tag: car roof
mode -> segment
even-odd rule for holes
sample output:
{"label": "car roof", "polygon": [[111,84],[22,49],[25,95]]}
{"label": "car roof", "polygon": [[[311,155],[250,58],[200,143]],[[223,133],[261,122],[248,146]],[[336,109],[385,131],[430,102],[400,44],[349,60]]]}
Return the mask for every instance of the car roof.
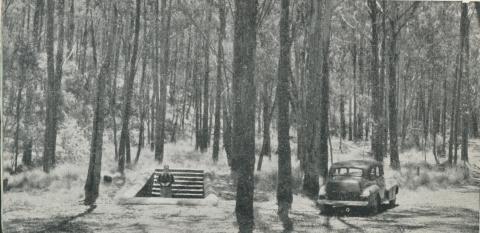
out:
{"label": "car roof", "polygon": [[377,165],[381,166],[382,164],[379,162],[372,160],[347,160],[349,161],[345,161],[337,162],[332,164],[331,168],[350,167],[358,168],[363,169],[367,169],[373,166]]}

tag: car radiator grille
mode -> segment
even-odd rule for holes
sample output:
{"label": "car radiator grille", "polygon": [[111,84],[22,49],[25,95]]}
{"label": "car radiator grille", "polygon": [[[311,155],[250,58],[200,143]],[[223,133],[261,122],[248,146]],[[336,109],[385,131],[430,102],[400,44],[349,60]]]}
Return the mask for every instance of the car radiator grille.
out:
{"label": "car radiator grille", "polygon": [[357,200],[361,199],[358,197],[360,197],[359,193],[353,192],[332,192],[328,194],[328,199],[333,200]]}

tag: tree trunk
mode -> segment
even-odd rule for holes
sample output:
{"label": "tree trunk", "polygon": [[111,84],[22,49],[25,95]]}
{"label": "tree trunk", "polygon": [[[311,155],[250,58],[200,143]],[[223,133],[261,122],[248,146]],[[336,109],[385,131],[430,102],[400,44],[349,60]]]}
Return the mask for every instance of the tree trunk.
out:
{"label": "tree trunk", "polygon": [[444,78],[443,85],[443,94],[442,113],[442,148],[441,152],[440,152],[442,156],[445,156],[446,152],[445,153],[446,139],[446,134],[447,122],[446,118],[447,114],[446,115],[447,109],[447,94],[448,96],[447,87],[447,75],[445,74],[443,74]]}
{"label": "tree trunk", "polygon": [[17,170],[17,165],[19,150],[19,139],[20,129],[21,109],[21,105],[22,95],[26,79],[27,74],[25,65],[22,58],[19,59],[19,64],[21,76],[19,80],[18,81],[17,96],[16,101],[15,124],[14,141],[14,159],[13,170],[16,174]]}
{"label": "tree trunk", "polygon": [[[177,74],[178,52],[178,38],[176,38],[175,45],[175,52],[173,62],[173,69],[172,67],[173,72],[170,83],[170,96],[169,101],[171,106],[173,110],[173,115],[172,120],[173,124],[172,129],[170,141],[174,143],[176,142],[176,136],[178,121],[178,107],[176,104],[176,78]],[[183,47],[183,43],[184,33],[182,30],[180,37],[181,43],[180,47]]]}
{"label": "tree trunk", "polygon": [[123,174],[125,165],[125,153],[127,153],[127,162],[129,165],[128,156],[130,151],[128,146],[127,148],[127,141],[129,141],[129,123],[131,108],[131,101],[133,93],[133,89],[134,79],[136,71],[135,68],[135,64],[137,59],[138,47],[139,34],[140,26],[140,14],[141,5],[140,0],[136,0],[136,13],[135,20],[134,37],[132,55],[130,61],[130,70],[125,80],[124,85],[124,94],[125,98],[122,109],[122,128],[119,147],[119,156],[118,171]]}
{"label": "tree trunk", "polygon": [[90,159],[86,183],[84,188],[85,192],[85,198],[84,202],[86,205],[90,205],[94,204],[99,194],[99,186],[101,179],[101,166],[102,156],[103,136],[105,112],[105,90],[106,80],[109,78],[111,71],[110,67],[111,63],[111,58],[113,55],[113,48],[116,39],[117,15],[117,9],[114,3],[113,10],[112,31],[110,32],[110,36],[106,54],[104,58],[103,63],[97,78],[97,88],[95,102],[94,115],[92,133],[92,138],[90,152]]}
{"label": "tree trunk", "polygon": [[163,163],[164,152],[165,130],[166,111],[167,105],[167,89],[166,87],[168,78],[169,54],[170,50],[169,47],[169,43],[171,11],[171,4],[172,0],[169,0],[169,4],[167,12],[165,12],[167,5],[167,0],[162,0],[161,12],[162,17],[161,21],[162,29],[162,37],[160,43],[160,47],[163,51],[163,55],[160,64],[161,66],[160,71],[161,75],[160,84],[160,96],[159,103],[157,107],[157,116],[156,137],[155,156],[156,160]]}
{"label": "tree trunk", "polygon": [[278,81],[277,85],[278,109],[278,122],[278,178],[277,193],[278,213],[279,217],[283,224],[284,229],[288,231],[293,229],[293,224],[288,215],[291,208],[293,198],[292,191],[291,160],[289,138],[289,130],[290,126],[289,119],[289,86],[290,50],[292,42],[289,33],[289,0],[281,0],[281,7],[280,30],[280,53],[277,73]]}
{"label": "tree trunk", "polygon": [[450,165],[457,164],[457,147],[458,149],[457,137],[459,125],[460,101],[461,100],[460,93],[462,82],[463,71],[464,57],[463,50],[464,52],[468,16],[467,18],[468,11],[468,7],[466,3],[462,3],[461,8],[460,34],[459,51],[457,59],[456,68],[456,80],[454,86],[454,93],[452,101],[452,111],[450,135],[449,150],[448,161]]}
{"label": "tree trunk", "polygon": [[34,46],[37,52],[40,52],[41,46],[41,34],[43,22],[43,17],[45,5],[45,0],[36,0],[35,12],[34,13],[33,26],[32,28],[33,32],[33,36]]}
{"label": "tree trunk", "polygon": [[144,46],[143,50],[142,67],[141,80],[139,94],[140,105],[139,108],[140,115],[138,143],[136,156],[135,159],[135,164],[137,164],[140,156],[141,150],[144,146],[144,120],[146,116],[146,112],[148,107],[148,104],[146,100],[148,98],[148,94],[145,94],[145,78],[146,74],[147,56],[149,50],[148,46],[147,33],[147,21],[146,16],[147,14],[146,1],[144,1],[144,12],[143,17],[144,21],[143,40],[143,46]]}
{"label": "tree trunk", "polygon": [[263,94],[262,92],[263,104],[263,141],[262,148],[260,153],[258,162],[257,167],[257,171],[261,171],[262,164],[264,155],[271,156],[270,123],[271,119],[270,118],[270,112],[271,110],[270,105],[271,99],[268,93],[268,80],[265,80],[264,84],[263,85]]}
{"label": "tree trunk", "polygon": [[191,41],[192,35],[191,28],[189,28],[188,38],[187,51],[185,59],[186,63],[184,73],[184,78],[183,95],[182,111],[181,118],[181,130],[184,131],[185,121],[186,109],[186,105],[189,93],[188,90],[188,81],[191,77],[191,66],[192,60],[190,56],[191,56]]}
{"label": "tree trunk", "polygon": [[[87,40],[88,34],[88,21],[90,9],[90,0],[84,0],[86,1],[85,6],[86,4],[86,8],[84,18],[84,22],[83,35],[81,39],[82,49],[79,60],[79,65],[80,75],[84,75],[86,67],[86,58],[87,48],[88,38]],[[90,82],[87,78],[87,88],[88,90],[90,86]]]}
{"label": "tree trunk", "polygon": [[43,164],[43,170],[48,173],[49,172],[53,162],[52,158],[55,154],[55,149],[56,127],[55,123],[57,110],[56,99],[55,100],[56,94],[56,78],[55,74],[54,51],[54,29],[55,7],[55,0],[47,0],[47,7],[46,38],[47,66],[47,95],[46,100],[47,104],[46,115],[44,143]]}
{"label": "tree trunk", "polygon": [[71,53],[73,48],[73,44],[75,33],[75,0],[70,0],[70,10],[68,18],[68,28],[67,43],[67,47],[68,53]]}
{"label": "tree trunk", "polygon": [[[117,132],[116,111],[116,100],[117,80],[117,75],[119,63],[120,50],[116,50],[115,52],[114,63],[114,69],[112,89],[112,93],[110,101],[110,112],[113,124],[112,129],[113,127],[114,150],[115,155],[114,156],[115,161],[119,160],[118,159],[118,147]],[[121,41],[118,42],[121,43]]]}
{"label": "tree trunk", "polygon": [[[389,116],[390,150],[390,166],[394,169],[400,169],[400,162],[398,152],[398,146],[397,139],[398,141],[397,122],[397,117],[398,113],[396,97],[397,85],[396,76],[397,72],[396,69],[398,61],[398,56],[396,46],[397,38],[396,27],[396,23],[397,23],[395,19],[391,19],[390,22],[391,37],[390,38],[390,46],[389,73],[389,100],[388,98],[389,104]],[[396,5],[396,3],[392,3]]]}
{"label": "tree trunk", "polygon": [[[352,55],[353,77],[353,116],[350,110],[350,119],[352,119],[353,120],[349,136],[349,140],[357,139],[356,138],[358,133],[357,118],[357,45],[355,41],[352,46],[352,50],[351,55]],[[350,109],[351,107],[351,102],[350,100]],[[355,35],[355,30],[354,33]]]}
{"label": "tree trunk", "polygon": [[375,160],[382,162],[384,154],[384,145],[383,141],[384,133],[384,121],[383,116],[384,112],[383,107],[383,94],[382,81],[379,75],[378,41],[378,22],[377,18],[378,14],[378,10],[377,5],[375,0],[368,0],[368,4],[370,11],[370,16],[372,28],[372,37],[371,41],[372,57],[371,71],[372,83],[372,113],[373,117],[372,140],[372,150]]}
{"label": "tree trunk", "polygon": [[[209,118],[209,79],[209,49],[210,39],[209,34],[211,34],[207,31],[205,40],[204,41],[204,69],[204,76],[203,103],[202,130],[202,142],[200,146],[201,152],[205,152],[207,149],[210,137],[209,132],[209,126],[208,122]],[[212,16],[211,7],[208,6],[206,20],[206,26],[210,25]]]}
{"label": "tree trunk", "polygon": [[217,58],[217,73],[216,88],[215,111],[214,139],[213,140],[213,151],[212,158],[214,162],[218,162],[219,144],[220,138],[221,116],[221,108],[223,83],[222,80],[222,68],[224,60],[223,49],[223,40],[225,37],[226,20],[225,11],[225,0],[220,0],[218,8],[219,8],[219,12],[220,26],[218,32]]}
{"label": "tree trunk", "polygon": [[[361,140],[363,136],[364,126],[363,128],[364,113],[360,111],[362,105],[356,100],[355,95],[354,98],[354,112],[356,112],[355,116],[356,118],[355,124],[356,130],[356,134],[354,134],[355,140]],[[363,97],[364,91],[364,87],[363,82],[365,74],[364,69],[364,47],[363,36],[362,36],[360,41],[360,45],[358,59],[358,65],[359,73],[358,77],[359,89],[359,95]],[[368,140],[368,136],[365,136],[365,140]],[[366,125],[364,129],[367,129]]]}
{"label": "tree trunk", "polygon": [[303,190],[306,195],[311,198],[316,198],[319,190],[319,177],[326,178],[328,171],[328,127],[329,85],[328,81],[329,77],[328,59],[330,39],[331,9],[330,1],[318,0],[313,2],[312,9],[311,21],[309,27],[309,40],[307,68],[307,75],[308,79],[307,84],[307,101],[306,105],[307,117],[307,121],[305,136],[307,141],[306,144],[305,172],[303,186]]}
{"label": "tree trunk", "polygon": [[240,232],[252,232],[254,225],[253,203],[254,185],[255,138],[255,111],[256,89],[254,80],[255,70],[256,30],[257,0],[235,0],[234,31],[233,80],[233,93],[234,103],[233,126],[233,159],[233,170],[238,173],[236,192],[236,205],[235,212]]}
{"label": "tree trunk", "polygon": [[462,117],[461,121],[463,125],[462,128],[462,137],[461,160],[468,163],[468,147],[470,120],[470,115],[473,111],[471,111],[472,101],[471,94],[470,96],[471,91],[470,80],[469,81],[470,65],[469,63],[470,59],[470,45],[469,41],[470,27],[470,20],[468,17],[468,5],[466,6],[466,15],[464,21],[465,26],[464,38],[463,36],[464,42],[464,50],[463,52],[465,57],[464,60],[464,73],[463,75],[465,80],[464,91],[461,93],[465,93],[462,103],[461,111]]}

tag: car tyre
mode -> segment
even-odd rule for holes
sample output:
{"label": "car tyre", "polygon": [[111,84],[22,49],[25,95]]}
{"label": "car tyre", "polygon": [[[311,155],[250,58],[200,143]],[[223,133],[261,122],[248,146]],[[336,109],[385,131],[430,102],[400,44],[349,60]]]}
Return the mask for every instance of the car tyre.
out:
{"label": "car tyre", "polygon": [[396,199],[391,200],[389,202],[389,206],[390,208],[394,208],[396,205]]}
{"label": "car tyre", "polygon": [[321,205],[320,208],[321,213],[325,215],[330,215],[332,214],[334,209],[333,208],[331,205]]}
{"label": "car tyre", "polygon": [[380,203],[380,199],[377,195],[370,199],[370,200],[368,208],[369,212],[370,215],[374,215],[378,213],[379,212],[381,201]]}

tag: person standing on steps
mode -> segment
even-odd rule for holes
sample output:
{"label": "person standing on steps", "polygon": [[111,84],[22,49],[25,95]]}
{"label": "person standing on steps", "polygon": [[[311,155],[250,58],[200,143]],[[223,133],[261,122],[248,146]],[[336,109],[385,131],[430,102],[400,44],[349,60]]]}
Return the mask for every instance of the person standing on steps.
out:
{"label": "person standing on steps", "polygon": [[175,182],[174,177],[170,172],[169,170],[169,166],[167,165],[165,165],[163,171],[157,178],[161,186],[161,191],[162,197],[172,197],[171,185]]}

